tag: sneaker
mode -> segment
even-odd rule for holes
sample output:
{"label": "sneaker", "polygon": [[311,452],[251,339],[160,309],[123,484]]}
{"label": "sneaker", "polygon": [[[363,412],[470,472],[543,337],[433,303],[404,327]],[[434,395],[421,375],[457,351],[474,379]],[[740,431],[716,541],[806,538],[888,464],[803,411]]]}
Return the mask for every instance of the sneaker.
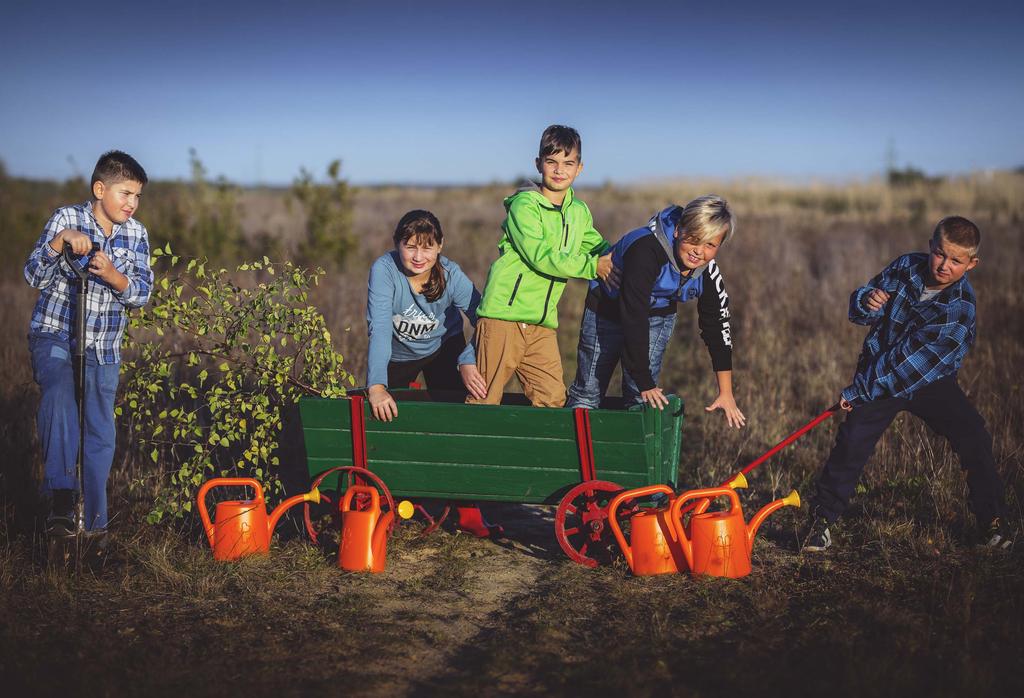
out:
{"label": "sneaker", "polygon": [[991,521],[988,527],[983,530],[979,537],[978,546],[1004,551],[1008,551],[1012,549],[1014,542],[1014,537],[1012,533],[1003,522],[1001,518],[997,517]]}
{"label": "sneaker", "polygon": [[51,538],[60,537],[60,538],[73,537],[76,533],[75,519],[73,515],[63,515],[54,513],[47,517],[46,524],[46,528],[47,536]]}
{"label": "sneaker", "polygon": [[75,494],[73,490],[59,489],[52,492],[51,512],[46,521],[46,527],[47,535],[51,537],[63,537],[72,536],[76,534],[75,515]]}
{"label": "sneaker", "polygon": [[100,560],[105,556],[108,550],[110,541],[110,537],[107,529],[93,529],[82,533],[80,544],[83,558],[88,559]]}
{"label": "sneaker", "polygon": [[832,545],[832,537],[829,528],[829,523],[824,517],[818,516],[813,516],[810,525],[804,532],[801,552],[823,552]]}

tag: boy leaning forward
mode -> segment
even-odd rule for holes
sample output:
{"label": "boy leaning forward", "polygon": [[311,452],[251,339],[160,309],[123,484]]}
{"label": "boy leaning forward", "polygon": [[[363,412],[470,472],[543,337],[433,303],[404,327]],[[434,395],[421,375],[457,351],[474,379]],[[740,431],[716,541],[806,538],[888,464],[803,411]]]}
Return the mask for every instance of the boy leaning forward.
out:
{"label": "boy leaning forward", "polygon": [[982,418],[957,383],[957,372],[976,336],[976,298],[966,273],[977,265],[981,233],[970,220],[954,216],[940,220],[932,235],[928,254],[912,253],[896,259],[870,282],[852,293],[848,318],[855,323],[870,326],[852,383],[841,392],[840,406],[849,413],[837,433],[836,442],[819,477],[802,550],[820,553],[833,544],[830,528],[845,511],[866,464],[883,432],[900,412],[908,410],[949,441],[966,473],[970,504],[980,529],[979,544],[1004,550],[1012,547],[1013,535],[1005,523],[1003,484],[996,470],[991,437]]}
{"label": "boy leaning forward", "polygon": [[609,245],[595,229],[589,208],[575,196],[571,185],[582,169],[580,136],[575,129],[554,124],[543,132],[536,167],[542,178],[539,188],[523,189],[503,201],[507,211],[497,259],[491,266],[481,300],[475,337],[477,366],[486,383],[488,392],[485,399],[469,398],[467,403],[500,404],[505,385],[514,373],[520,379],[526,397],[537,407],[562,407],[567,397],[556,336],[558,303],[568,278],[614,280]]}

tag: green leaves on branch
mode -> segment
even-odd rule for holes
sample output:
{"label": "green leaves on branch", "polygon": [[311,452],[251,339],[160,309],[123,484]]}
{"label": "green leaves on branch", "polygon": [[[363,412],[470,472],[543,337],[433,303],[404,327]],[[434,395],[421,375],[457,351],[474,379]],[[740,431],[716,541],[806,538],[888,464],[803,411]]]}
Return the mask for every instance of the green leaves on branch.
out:
{"label": "green leaves on branch", "polygon": [[207,260],[178,258],[168,246],[153,251],[156,281],[149,306],[133,313],[127,335],[124,387],[116,412],[126,419],[140,450],[157,468],[162,479],[149,520],[155,523],[167,517],[182,517],[190,508],[199,484],[214,476],[246,476],[258,478],[269,493],[280,494],[281,486],[277,471],[282,407],[295,403],[301,395],[342,396],[355,379],[342,368],[343,357],[334,350],[322,313],[309,304],[308,291],[324,273],[322,269],[310,271],[288,263],[273,263],[268,257],[239,265],[235,270],[207,269]]}

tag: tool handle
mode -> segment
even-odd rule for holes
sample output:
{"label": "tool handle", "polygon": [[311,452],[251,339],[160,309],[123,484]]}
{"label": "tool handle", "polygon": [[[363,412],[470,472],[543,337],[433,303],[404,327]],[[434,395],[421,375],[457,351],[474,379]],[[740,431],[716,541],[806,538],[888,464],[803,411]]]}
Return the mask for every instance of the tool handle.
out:
{"label": "tool handle", "polygon": [[740,472],[744,474],[748,473],[758,467],[772,456],[827,419],[836,413],[840,409],[837,403],[794,432],[742,469]]}
{"label": "tool handle", "polygon": [[[836,403],[806,424],[788,436],[742,469],[738,474],[744,475],[757,468],[771,457],[795,441],[803,435],[839,411],[841,407]],[[680,515],[687,513],[697,505],[691,503]],[[725,481],[722,486],[727,486],[736,476],[735,474]]]}
{"label": "tool handle", "polygon": [[[74,254],[72,247],[68,242],[63,242],[63,258],[71,270],[77,275],[79,279],[84,279],[88,277],[88,269],[87,265],[83,267],[75,261],[78,256]],[[100,250],[100,245],[93,240],[90,254],[94,254]]]}

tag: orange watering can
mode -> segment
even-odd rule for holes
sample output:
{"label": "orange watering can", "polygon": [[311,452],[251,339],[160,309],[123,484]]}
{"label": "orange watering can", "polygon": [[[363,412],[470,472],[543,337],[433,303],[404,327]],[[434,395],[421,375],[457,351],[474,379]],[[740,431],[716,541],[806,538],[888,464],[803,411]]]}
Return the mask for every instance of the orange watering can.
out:
{"label": "orange watering can", "polygon": [[[674,525],[671,519],[672,499],[666,507],[638,511],[630,517],[630,534],[631,544],[627,544],[616,515],[619,506],[625,501],[655,494],[664,494],[671,498],[674,493],[667,485],[653,485],[619,493],[608,504],[608,523],[634,575],[647,576],[678,572],[685,569],[687,563]],[[747,484],[745,477],[741,474],[728,484],[733,488],[745,488]],[[701,513],[709,507],[712,500],[705,500],[697,504],[695,511]]]}
{"label": "orange watering can", "polygon": [[[745,523],[738,496],[733,489],[724,487],[689,491],[679,497],[672,503],[670,518],[687,563],[693,574],[739,578],[751,573],[751,554],[753,542],[758,528],[770,514],[785,506],[800,506],[799,494],[794,490],[786,497],[770,503],[762,508],[753,518],[749,524]],[[682,524],[682,507],[686,502],[695,499],[706,499],[694,511],[689,522],[689,532]],[[723,496],[730,498],[730,510],[705,513],[701,511],[714,499]]]}
{"label": "orange watering can", "polygon": [[[385,566],[387,538],[394,523],[395,510],[390,510],[382,515],[380,505],[380,496],[376,487],[354,484],[348,487],[340,503],[340,508],[342,519],[342,532],[338,555],[338,567],[350,571],[379,573],[384,571]],[[410,502],[402,501],[397,508],[399,515],[406,519],[412,516],[414,508]],[[368,502],[363,509],[358,509],[353,506],[353,499],[360,494],[364,500],[368,497]]]}
{"label": "orange watering can", "polygon": [[[247,555],[268,553],[273,531],[281,517],[290,507],[303,502],[320,502],[319,491],[315,488],[309,492],[291,497],[282,502],[268,517],[263,491],[259,482],[252,478],[216,478],[208,481],[201,486],[197,496],[199,511],[206,535],[217,560],[234,560]],[[215,510],[216,522],[211,522],[204,499],[211,488],[219,486],[249,486],[255,490],[256,497],[252,500],[218,502]]]}
{"label": "orange watering can", "polygon": [[669,507],[642,510],[630,517],[630,534],[631,544],[627,543],[617,519],[617,510],[624,501],[658,493],[671,496],[675,493],[666,485],[654,485],[618,493],[608,505],[608,523],[634,576],[650,576],[669,573],[677,573],[684,561],[675,530],[668,518]]}

